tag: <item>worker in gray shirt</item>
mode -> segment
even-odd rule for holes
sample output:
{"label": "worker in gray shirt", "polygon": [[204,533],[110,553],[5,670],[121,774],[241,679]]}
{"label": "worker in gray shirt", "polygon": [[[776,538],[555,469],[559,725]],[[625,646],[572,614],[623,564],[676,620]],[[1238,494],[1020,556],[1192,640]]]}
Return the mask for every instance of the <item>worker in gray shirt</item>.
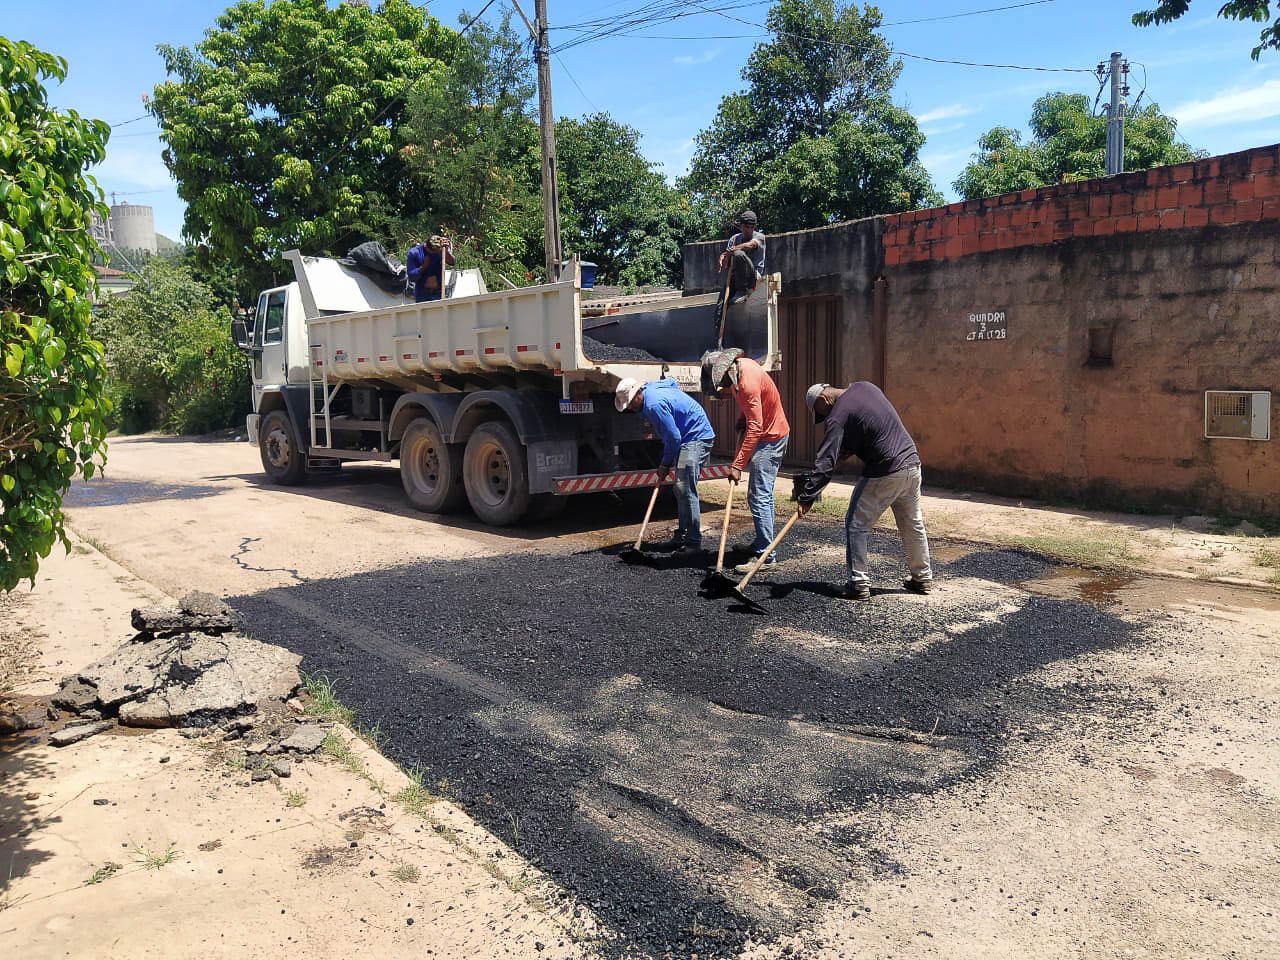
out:
{"label": "worker in gray shirt", "polygon": [[813,384],[806,393],[806,403],[813,412],[815,423],[825,423],[825,433],[813,470],[797,497],[800,516],[805,515],[830,479],[840,457],[857,456],[865,466],[855,487],[846,516],[846,557],[847,581],[841,596],[862,602],[871,599],[867,549],[868,535],[886,509],[892,509],[903,544],[911,576],[903,585],[909,591],[926,595],[931,590],[932,576],[928,544],[920,505],[921,487],[921,463],[916,447],[894,407],[875,384],[857,381],[842,389],[826,384]]}
{"label": "worker in gray shirt", "polygon": [[756,229],[757,219],[755,212],[748,210],[742,213],[739,219],[740,231],[731,238],[719,259],[719,269],[722,273],[727,267],[731,268],[731,303],[738,303],[748,297],[765,270],[765,235]]}

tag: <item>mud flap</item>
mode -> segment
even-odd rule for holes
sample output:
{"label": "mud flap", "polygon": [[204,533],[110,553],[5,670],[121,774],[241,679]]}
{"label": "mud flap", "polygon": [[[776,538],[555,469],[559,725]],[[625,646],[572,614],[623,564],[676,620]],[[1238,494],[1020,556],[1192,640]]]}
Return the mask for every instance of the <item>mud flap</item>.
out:
{"label": "mud flap", "polygon": [[576,474],[577,470],[577,443],[572,440],[548,440],[528,444],[528,472],[530,493],[534,494],[555,492],[557,488],[556,478]]}

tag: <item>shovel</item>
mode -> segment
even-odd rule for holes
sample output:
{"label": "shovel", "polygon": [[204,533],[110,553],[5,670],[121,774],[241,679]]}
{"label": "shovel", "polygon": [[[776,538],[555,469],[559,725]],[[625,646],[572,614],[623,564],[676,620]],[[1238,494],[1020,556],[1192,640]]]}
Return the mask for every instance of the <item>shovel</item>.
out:
{"label": "shovel", "polygon": [[704,578],[701,585],[703,590],[714,596],[727,596],[736,586],[735,582],[730,579],[723,571],[723,564],[729,526],[732,503],[736,482],[731,480],[722,523],[722,530],[715,569]]}
{"label": "shovel", "polygon": [[655,486],[646,511],[640,531],[634,546],[626,549],[619,554],[620,559],[631,565],[644,564],[652,564],[652,559],[640,549],[661,487]]}
{"label": "shovel", "polygon": [[756,612],[763,613],[767,612],[765,608],[745,595],[744,591],[746,587],[778,545],[800,518],[799,512],[793,514],[774,539],[765,550],[761,553],[747,573],[730,592],[736,598],[742,602],[750,609]]}
{"label": "shovel", "polygon": [[727,322],[727,309],[732,279],[732,263],[727,269],[722,298],[720,302],[717,335],[717,349],[723,349],[724,330]]}

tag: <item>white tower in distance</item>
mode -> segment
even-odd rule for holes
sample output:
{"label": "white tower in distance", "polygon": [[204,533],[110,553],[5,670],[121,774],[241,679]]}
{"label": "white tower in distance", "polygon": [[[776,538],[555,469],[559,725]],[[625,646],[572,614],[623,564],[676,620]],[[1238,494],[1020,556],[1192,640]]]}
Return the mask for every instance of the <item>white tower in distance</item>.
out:
{"label": "white tower in distance", "polygon": [[157,243],[153,211],[151,206],[131,204],[124,201],[111,206],[111,229],[115,246],[125,250],[143,250],[152,255],[157,254]]}

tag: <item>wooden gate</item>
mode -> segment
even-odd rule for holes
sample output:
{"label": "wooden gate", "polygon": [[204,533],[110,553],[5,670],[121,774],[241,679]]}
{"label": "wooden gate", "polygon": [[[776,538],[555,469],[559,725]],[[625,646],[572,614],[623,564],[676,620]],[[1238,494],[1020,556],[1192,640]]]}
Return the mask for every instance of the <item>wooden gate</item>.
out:
{"label": "wooden gate", "polygon": [[[782,353],[782,369],[774,375],[791,428],[786,464],[800,466],[812,464],[822,437],[822,428],[814,424],[804,401],[805,393],[814,382],[828,382],[838,386],[844,385],[841,339],[842,298],[834,297],[784,298],[779,301],[779,336]],[[717,437],[714,450],[717,455],[730,457],[736,452],[738,439],[734,428],[739,414],[735,401],[710,399],[704,403]]]}

